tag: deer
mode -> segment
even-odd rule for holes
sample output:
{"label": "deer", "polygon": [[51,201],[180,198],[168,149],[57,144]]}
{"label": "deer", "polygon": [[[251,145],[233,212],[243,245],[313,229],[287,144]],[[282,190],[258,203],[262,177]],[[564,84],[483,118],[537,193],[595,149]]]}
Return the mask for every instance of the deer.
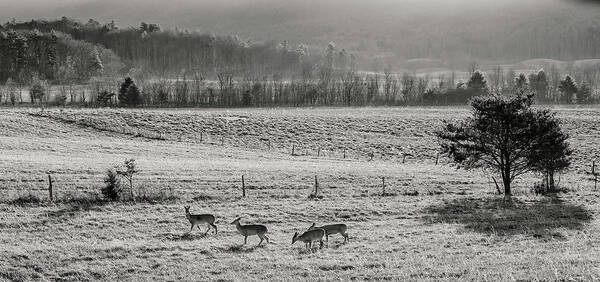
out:
{"label": "deer", "polygon": [[191,224],[191,227],[190,232],[193,231],[194,226],[195,226],[200,230],[201,230],[199,225],[204,224],[208,225],[208,229],[206,230],[205,235],[210,231],[211,227],[214,229],[214,233],[217,234],[217,227],[214,222],[215,222],[215,218],[213,215],[209,214],[200,214],[194,215],[189,212],[190,206],[184,206],[186,214],[186,217]]}
{"label": "deer", "polygon": [[317,228],[316,223],[312,223],[312,225],[306,230],[308,231],[318,229],[323,229],[325,232],[326,241],[328,244],[328,239],[329,235],[338,234],[338,233],[344,237],[344,244],[349,241],[348,235],[346,231],[347,229],[347,225],[345,224],[336,224],[326,225],[318,227]]}
{"label": "deer", "polygon": [[292,239],[292,246],[296,241],[301,241],[305,243],[306,248],[312,252],[312,242],[317,241],[319,241],[320,245],[319,249],[322,249],[323,245],[323,238],[325,235],[325,229],[315,228],[306,231],[302,234],[300,235],[296,231]]}
{"label": "deer", "polygon": [[232,225],[236,225],[236,228],[240,234],[244,236],[244,245],[247,244],[247,240],[248,236],[257,235],[260,239],[258,246],[262,245],[263,240],[266,240],[268,244],[269,242],[269,238],[265,235],[268,231],[267,227],[263,225],[243,225],[240,223],[241,217],[239,217],[232,222],[231,223]]}

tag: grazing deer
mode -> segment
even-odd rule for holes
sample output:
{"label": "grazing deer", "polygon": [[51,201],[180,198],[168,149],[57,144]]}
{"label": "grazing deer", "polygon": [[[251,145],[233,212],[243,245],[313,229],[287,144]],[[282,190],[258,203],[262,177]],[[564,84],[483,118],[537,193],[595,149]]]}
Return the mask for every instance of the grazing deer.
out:
{"label": "grazing deer", "polygon": [[325,235],[325,230],[318,228],[313,228],[315,229],[308,230],[299,236],[297,231],[295,233],[292,239],[292,243],[293,245],[296,241],[300,241],[304,242],[307,249],[308,250],[312,251],[312,242],[315,241],[319,241],[320,243],[320,247],[318,248],[322,249],[323,245],[323,238]]}
{"label": "grazing deer", "polygon": [[193,231],[194,226],[195,226],[200,230],[199,224],[207,224],[208,226],[208,230],[204,233],[206,234],[210,231],[211,227],[215,229],[214,230],[215,234],[217,234],[217,226],[213,223],[215,222],[215,218],[213,215],[209,214],[203,214],[193,215],[189,213],[190,206],[184,206],[186,214],[186,217],[191,224],[191,228],[190,232]]}
{"label": "grazing deer", "polygon": [[347,228],[346,224],[338,224],[326,225],[318,227],[317,228],[315,223],[313,223],[307,230],[307,231],[315,229],[322,229],[325,231],[326,241],[327,243],[329,235],[337,234],[337,233],[341,234],[344,238],[344,242],[342,243],[347,243],[345,242],[349,241],[348,235],[346,232]]}
{"label": "grazing deer", "polygon": [[246,245],[248,236],[256,235],[261,238],[260,239],[259,246],[265,239],[269,244],[269,238],[265,235],[268,231],[267,227],[263,225],[243,225],[240,223],[241,217],[240,217],[236,219],[230,224],[235,225],[236,225],[238,232],[244,236],[244,245],[245,243]]}

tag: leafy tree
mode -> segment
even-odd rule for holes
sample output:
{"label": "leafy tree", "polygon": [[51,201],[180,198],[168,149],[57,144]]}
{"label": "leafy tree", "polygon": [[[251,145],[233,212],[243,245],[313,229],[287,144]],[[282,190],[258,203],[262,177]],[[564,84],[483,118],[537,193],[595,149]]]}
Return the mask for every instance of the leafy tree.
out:
{"label": "leafy tree", "polygon": [[130,197],[131,195],[132,200],[135,200],[133,190],[133,181],[134,175],[138,173],[137,165],[136,164],[135,159],[128,159],[124,161],[123,165],[119,166],[117,166],[116,171],[118,175],[120,175],[126,179],[129,183]]}
{"label": "leafy tree", "polygon": [[[473,112],[472,116],[461,122],[455,123],[446,123],[443,129],[436,133],[443,151],[449,155],[455,162],[467,168],[483,167],[495,171],[501,175],[505,195],[511,195],[511,183],[519,176],[530,171],[538,169],[544,166],[543,162],[552,161],[560,163],[560,159],[563,155],[558,152],[551,154],[545,146],[551,145],[560,147],[560,138],[555,134],[561,130],[558,125],[553,123],[546,113],[536,110],[532,108],[533,94],[506,97],[502,96],[479,96],[470,101]],[[545,158],[533,158],[536,154],[546,151]]]}
{"label": "leafy tree", "polygon": [[575,82],[571,76],[567,75],[564,80],[561,80],[559,85],[558,88],[561,95],[561,101],[569,104],[573,102],[574,95],[579,91]]}
{"label": "leafy tree", "polygon": [[89,66],[90,76],[93,76],[102,74],[104,67],[103,65],[98,51],[95,47],[91,52],[90,59],[91,61]]}

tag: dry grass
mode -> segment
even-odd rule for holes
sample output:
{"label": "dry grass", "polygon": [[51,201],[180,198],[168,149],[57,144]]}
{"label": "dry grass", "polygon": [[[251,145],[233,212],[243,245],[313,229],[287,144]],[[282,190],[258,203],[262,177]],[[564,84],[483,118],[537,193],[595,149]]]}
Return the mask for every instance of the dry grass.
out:
{"label": "dry grass", "polygon": [[[265,280],[401,279],[408,280],[600,280],[600,250],[599,193],[593,190],[585,170],[596,151],[600,134],[596,128],[599,111],[591,109],[558,109],[578,149],[575,168],[560,179],[572,192],[551,198],[533,195],[528,191],[536,179],[531,174],[517,183],[517,195],[513,202],[503,202],[484,173],[457,170],[448,165],[435,166],[430,151],[436,146],[428,131],[443,119],[466,115],[466,110],[458,108],[398,109],[235,110],[179,111],[154,110],[147,113],[136,110],[79,110],[55,111],[36,117],[22,110],[0,110],[0,171],[4,204],[0,204],[0,239],[3,251],[0,257],[0,280]],[[97,196],[105,169],[130,157],[136,158],[142,171],[136,181],[137,193],[177,195],[179,200],[154,203],[116,203],[68,201],[67,197],[82,198]],[[342,238],[334,235],[327,248],[312,254],[291,243],[292,234],[313,223],[344,222],[349,225],[350,243],[341,246]],[[260,223],[268,226],[272,244],[256,247],[257,237],[249,238],[249,246],[241,246],[243,239],[229,223],[237,216],[244,216],[243,223]],[[183,209],[184,204],[192,205],[192,213],[210,212],[216,215],[220,234],[204,236],[197,229],[190,233]],[[345,161],[339,154],[322,157],[311,155],[291,156],[287,148],[293,142],[300,147],[352,148],[352,153]],[[145,132],[153,132],[165,120],[164,141],[93,125],[100,120],[115,121]],[[371,147],[383,152],[388,145],[411,149],[418,153],[403,164],[395,157],[369,159],[365,154]],[[30,195],[45,199],[46,174],[49,170],[53,174],[58,201],[15,205],[7,201]],[[224,116],[227,120],[219,131],[227,132],[227,142],[198,143],[197,133],[215,127]],[[319,175],[322,199],[309,199],[315,175]],[[90,122],[65,122],[66,111]],[[278,141],[269,152],[262,142],[265,136]],[[241,198],[241,174],[246,178],[248,198]],[[381,179],[384,175],[389,195],[381,198]],[[144,119],[137,124],[118,117]]]}

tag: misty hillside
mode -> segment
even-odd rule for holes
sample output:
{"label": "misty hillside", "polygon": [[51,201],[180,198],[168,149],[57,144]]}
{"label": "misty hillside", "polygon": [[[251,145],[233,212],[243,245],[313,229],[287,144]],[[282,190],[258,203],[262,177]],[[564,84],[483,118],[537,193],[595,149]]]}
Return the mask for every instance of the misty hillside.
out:
{"label": "misty hillside", "polygon": [[7,19],[55,18],[65,16],[86,20],[92,18],[102,21],[115,20],[121,27],[138,26],[141,21],[157,23],[164,27],[186,29],[223,34],[235,34],[254,41],[287,40],[293,44],[305,43],[317,48],[323,48],[330,41],[361,55],[364,63],[371,64],[371,58],[376,55],[381,61],[402,63],[415,58],[428,58],[439,60],[440,64],[456,68],[464,68],[472,61],[483,63],[510,63],[533,58],[545,58],[561,60],[570,60],[600,58],[600,5],[575,0],[523,1],[510,0],[496,1],[468,1],[464,0],[444,1],[431,0],[423,1],[411,0],[399,1],[387,0],[361,1],[355,0],[295,1],[259,0],[254,1],[232,0],[226,1],[190,0],[157,1],[135,0],[130,1],[106,0],[65,0],[48,3],[38,3],[34,0],[24,0],[25,9],[11,7],[10,3],[0,3],[0,17]]}

